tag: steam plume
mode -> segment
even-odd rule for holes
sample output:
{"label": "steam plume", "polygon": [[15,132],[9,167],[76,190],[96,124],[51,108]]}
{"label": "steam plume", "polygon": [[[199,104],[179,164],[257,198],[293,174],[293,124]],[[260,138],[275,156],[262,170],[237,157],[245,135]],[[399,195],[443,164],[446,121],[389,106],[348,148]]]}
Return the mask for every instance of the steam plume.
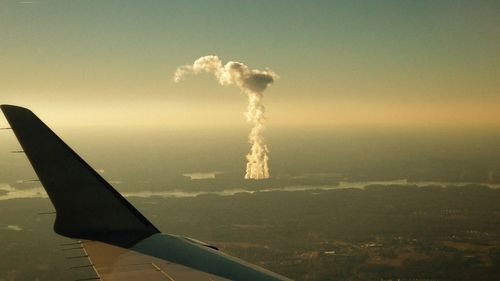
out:
{"label": "steam plume", "polygon": [[262,134],[264,129],[265,121],[265,108],[262,102],[263,97],[263,93],[278,77],[274,72],[268,69],[263,71],[250,68],[241,62],[230,61],[224,65],[217,56],[205,56],[198,59],[191,65],[185,65],[180,67],[176,70],[173,78],[175,82],[180,82],[186,74],[197,74],[205,72],[210,73],[214,75],[219,84],[224,85],[229,85],[233,84],[239,87],[248,97],[248,106],[246,114],[246,120],[254,125],[249,135],[249,141],[251,145],[251,151],[246,155],[247,162],[245,179],[262,179],[269,178],[268,157],[268,149]]}

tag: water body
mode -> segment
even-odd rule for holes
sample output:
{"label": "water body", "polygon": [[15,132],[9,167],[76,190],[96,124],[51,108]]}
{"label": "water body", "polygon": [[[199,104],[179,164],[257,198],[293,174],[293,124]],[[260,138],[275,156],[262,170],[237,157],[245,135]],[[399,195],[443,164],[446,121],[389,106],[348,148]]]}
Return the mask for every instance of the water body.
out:
{"label": "water body", "polygon": [[[369,186],[393,186],[430,187],[428,186],[445,188],[448,186],[458,186],[479,185],[488,187],[494,189],[500,189],[500,184],[461,182],[413,182],[403,179],[404,180],[382,181],[352,182],[341,182],[337,185],[311,186],[290,186],[275,188],[265,188],[257,190],[251,190],[240,188],[229,189],[217,191],[188,191],[178,190],[156,191],[150,191],[146,190],[133,192],[122,192],[123,197],[131,197],[148,198],[153,197],[176,198],[196,197],[203,195],[232,196],[243,193],[250,194],[261,192],[287,192],[310,191],[332,190],[353,188],[358,189],[363,189]],[[8,200],[25,198],[48,198],[48,197],[43,187],[37,187],[25,189],[16,189],[7,184],[0,184],[0,191],[4,193],[0,196],[0,200]]]}
{"label": "water body", "polygon": [[[209,194],[227,196],[242,193],[281,191],[286,192],[310,190],[324,190],[348,188],[363,188],[369,185],[399,185],[436,186],[481,184],[497,189],[500,183],[500,131],[419,130],[380,129],[302,128],[271,128],[267,133],[270,156],[271,181],[245,181],[245,155],[248,149],[246,137],[247,128],[126,128],[56,128],[55,131],[79,154],[122,194],[132,197],[193,197]],[[10,130],[0,134],[0,182],[7,183],[0,186],[0,200],[20,198],[46,198],[45,192],[36,180],[36,176],[24,154],[9,153],[21,148]]]}

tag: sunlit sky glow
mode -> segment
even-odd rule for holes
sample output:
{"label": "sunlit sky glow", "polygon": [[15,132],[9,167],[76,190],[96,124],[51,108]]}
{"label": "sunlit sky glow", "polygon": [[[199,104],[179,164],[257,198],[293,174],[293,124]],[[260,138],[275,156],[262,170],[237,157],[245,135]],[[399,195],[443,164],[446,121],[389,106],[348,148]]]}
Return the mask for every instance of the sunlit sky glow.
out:
{"label": "sunlit sky glow", "polygon": [[221,87],[209,75],[199,75],[179,84],[172,83],[171,78],[176,68],[204,55],[216,54],[225,61],[238,60],[258,69],[269,67],[278,73],[281,78],[264,94],[270,125],[331,126],[335,125],[430,126],[432,125],[500,127],[500,1],[490,1],[199,1],[0,1],[0,102],[29,106],[52,123],[87,125],[245,125],[244,114],[246,100],[235,87]]}

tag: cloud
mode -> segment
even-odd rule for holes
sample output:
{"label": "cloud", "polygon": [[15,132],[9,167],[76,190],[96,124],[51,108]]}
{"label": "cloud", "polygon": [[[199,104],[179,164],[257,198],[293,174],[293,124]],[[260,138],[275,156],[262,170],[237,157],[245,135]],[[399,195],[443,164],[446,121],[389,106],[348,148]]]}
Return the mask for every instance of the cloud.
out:
{"label": "cloud", "polygon": [[248,106],[245,114],[248,122],[252,123],[253,127],[249,135],[249,141],[251,144],[250,152],[246,156],[247,162],[245,179],[265,179],[270,177],[268,165],[268,149],[263,136],[263,132],[265,125],[265,108],[263,102],[263,92],[279,77],[276,73],[269,69],[263,70],[251,69],[246,65],[240,62],[234,61],[230,61],[224,65],[218,56],[211,55],[198,58],[192,65],[184,65],[179,67],[175,72],[173,78],[174,82],[179,82],[188,74],[210,73],[214,75],[218,83],[222,85],[235,85],[239,87],[241,91],[247,95],[248,99]]}
{"label": "cloud", "polygon": [[199,58],[191,65],[184,65],[176,69],[173,78],[174,82],[180,82],[187,74],[199,74],[203,72],[213,73],[220,85],[229,85],[233,84],[238,86],[243,91],[261,94],[269,86],[273,84],[278,77],[276,73],[269,69],[263,70],[251,69],[246,65],[240,62],[234,61],[230,61],[224,65],[223,65],[221,60],[216,56],[210,55]]}
{"label": "cloud", "polygon": [[19,231],[23,230],[20,226],[16,225],[7,225],[5,229],[15,231]]}

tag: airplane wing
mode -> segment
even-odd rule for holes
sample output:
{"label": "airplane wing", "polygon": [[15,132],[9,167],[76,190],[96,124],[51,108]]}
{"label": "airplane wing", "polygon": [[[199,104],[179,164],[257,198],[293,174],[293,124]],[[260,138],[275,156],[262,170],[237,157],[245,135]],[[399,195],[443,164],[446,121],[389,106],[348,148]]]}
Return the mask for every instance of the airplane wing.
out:
{"label": "airplane wing", "polygon": [[211,280],[215,281],[224,280],[291,280],[223,253],[214,248],[196,240],[169,234],[163,234],[95,171],[34,114],[28,109],[11,105],[0,105],[2,110],[56,210],[56,218],[53,231],[63,236],[77,239],[96,274],[95,280],[139,280],[143,281],[170,280],[174,281]]}
{"label": "airplane wing", "polygon": [[219,276],[176,263],[121,247],[119,247],[97,241],[90,241],[87,240],[79,242],[90,263],[89,264],[96,273],[96,280],[124,281],[131,280],[151,281],[162,280],[203,280],[222,281],[231,280]]}

